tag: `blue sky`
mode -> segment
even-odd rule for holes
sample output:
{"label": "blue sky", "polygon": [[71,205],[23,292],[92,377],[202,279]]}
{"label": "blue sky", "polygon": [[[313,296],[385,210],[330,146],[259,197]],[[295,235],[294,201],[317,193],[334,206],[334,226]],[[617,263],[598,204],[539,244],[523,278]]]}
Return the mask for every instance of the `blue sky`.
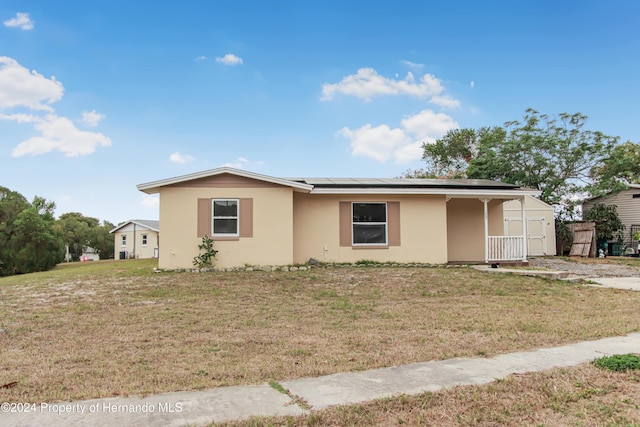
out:
{"label": "blue sky", "polygon": [[137,191],[137,184],[227,165],[274,176],[337,177],[392,177],[422,166],[420,144],[434,141],[452,128],[490,126],[521,118],[528,106],[548,114],[581,112],[589,117],[587,128],[639,142],[640,62],[640,1],[624,1],[360,1],[113,1],[108,2],[1,0],[0,9],[0,184],[31,199],[37,195],[56,202],[56,215],[72,211],[116,223],[130,219],[158,219],[158,199]]}

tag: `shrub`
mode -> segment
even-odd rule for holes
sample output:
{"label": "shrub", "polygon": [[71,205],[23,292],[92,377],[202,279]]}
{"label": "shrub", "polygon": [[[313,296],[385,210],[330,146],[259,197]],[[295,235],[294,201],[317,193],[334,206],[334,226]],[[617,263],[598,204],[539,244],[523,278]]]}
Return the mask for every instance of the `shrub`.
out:
{"label": "shrub", "polygon": [[204,268],[212,265],[212,260],[216,259],[217,250],[213,249],[213,245],[214,241],[208,236],[204,236],[202,239],[202,243],[198,245],[199,250],[204,252],[193,258],[193,265],[200,268]]}
{"label": "shrub", "polygon": [[621,371],[636,370],[640,369],[640,356],[633,354],[626,354],[624,355],[618,355],[606,356],[596,359],[592,362],[595,366],[613,371],[619,372]]}

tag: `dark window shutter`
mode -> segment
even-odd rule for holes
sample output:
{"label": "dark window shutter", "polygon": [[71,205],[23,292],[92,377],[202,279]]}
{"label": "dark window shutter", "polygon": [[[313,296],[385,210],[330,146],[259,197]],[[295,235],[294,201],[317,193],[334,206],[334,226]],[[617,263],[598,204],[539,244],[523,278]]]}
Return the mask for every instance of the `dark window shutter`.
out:
{"label": "dark window shutter", "polygon": [[240,224],[239,237],[253,237],[253,198],[239,198],[240,205],[239,214]]}
{"label": "dark window shutter", "polygon": [[388,246],[400,246],[400,238],[401,234],[400,223],[400,202],[388,202],[387,205],[388,238]]}
{"label": "dark window shutter", "polygon": [[351,231],[352,223],[352,214],[351,210],[352,202],[344,202],[340,201],[339,204],[339,230],[340,246],[352,246],[352,229]]}
{"label": "dark window shutter", "polygon": [[198,199],[197,210],[197,237],[211,236],[212,232],[212,203],[211,199]]}

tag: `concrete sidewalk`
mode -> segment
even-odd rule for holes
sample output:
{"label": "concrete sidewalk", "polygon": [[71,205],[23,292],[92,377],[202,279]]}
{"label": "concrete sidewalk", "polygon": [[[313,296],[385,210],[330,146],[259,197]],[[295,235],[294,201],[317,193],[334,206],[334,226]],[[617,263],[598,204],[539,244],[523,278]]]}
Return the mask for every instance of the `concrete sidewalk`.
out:
{"label": "concrete sidewalk", "polygon": [[401,394],[415,394],[427,391],[435,391],[457,385],[475,385],[487,383],[514,373],[522,373],[580,364],[604,355],[634,353],[640,353],[640,332],[621,337],[610,338],[539,350],[506,354],[490,358],[461,358],[412,364],[360,372],[335,374],[322,377],[285,381],[280,384],[289,391],[289,395],[278,392],[268,385],[227,387],[204,391],[168,393],[146,397],[113,398],[31,405],[27,407],[12,407],[23,412],[8,412],[5,403],[0,414],[0,424],[4,426],[111,426],[115,425],[138,426],[200,426],[215,422],[248,418],[253,416],[298,415],[308,411],[295,403],[293,397],[301,398],[310,405],[311,410],[356,403]]}
{"label": "concrete sidewalk", "polygon": [[590,284],[590,286],[599,287],[613,288],[627,290],[640,291],[640,277],[601,277],[599,278],[590,278],[584,279],[590,282],[594,282],[595,284]]}

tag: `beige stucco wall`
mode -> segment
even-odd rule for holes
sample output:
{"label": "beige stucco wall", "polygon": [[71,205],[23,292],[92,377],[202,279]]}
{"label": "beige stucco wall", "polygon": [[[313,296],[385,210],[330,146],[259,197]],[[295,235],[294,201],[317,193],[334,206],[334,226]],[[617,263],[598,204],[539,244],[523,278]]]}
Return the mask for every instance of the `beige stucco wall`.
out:
{"label": "beige stucco wall", "polygon": [[[454,198],[447,201],[447,222],[448,256],[449,262],[484,262],[484,203],[478,199],[472,198]],[[504,235],[502,200],[491,200],[488,204],[488,229],[490,236],[500,236]]]}
{"label": "beige stucco wall", "polygon": [[[120,255],[120,252],[125,251],[127,258],[153,258],[158,247],[158,233],[148,229],[142,229],[138,226],[135,231],[129,227],[125,229],[114,232],[114,259],[119,259]],[[147,245],[143,245],[143,234],[147,234]],[[122,236],[126,234],[126,245],[122,246]]]}
{"label": "beige stucco wall", "polygon": [[159,268],[193,268],[193,258],[199,253],[198,246],[203,240],[197,236],[197,199],[202,198],[253,198],[253,236],[231,241],[215,241],[214,248],[219,251],[214,266],[221,268],[249,265],[285,265],[293,263],[293,190],[289,187],[275,186],[271,188],[251,188],[163,187],[160,191],[160,219],[162,230],[162,244],[160,248]]}
{"label": "beige stucco wall", "polygon": [[[294,263],[306,263],[311,257],[324,262],[354,262],[360,260],[403,262],[418,262],[439,264],[447,262],[446,204],[444,196],[352,195],[313,195],[301,193],[294,193]],[[391,202],[400,201],[400,209],[401,245],[381,249],[355,249],[349,246],[340,247],[339,230],[339,201]]]}

